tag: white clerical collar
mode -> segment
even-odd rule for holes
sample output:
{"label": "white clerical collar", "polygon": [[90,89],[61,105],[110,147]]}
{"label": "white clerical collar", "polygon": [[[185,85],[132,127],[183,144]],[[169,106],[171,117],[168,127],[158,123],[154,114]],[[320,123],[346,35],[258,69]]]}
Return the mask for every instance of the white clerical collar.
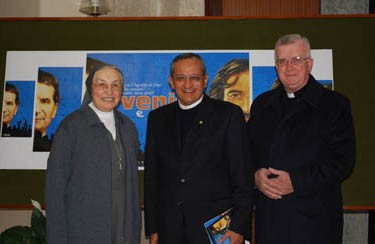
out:
{"label": "white clerical collar", "polygon": [[289,93],[291,92],[287,92],[288,99],[289,98],[295,98],[295,94],[293,92]]}
{"label": "white clerical collar", "polygon": [[186,110],[191,109],[195,107],[202,102],[204,95],[202,95],[200,99],[199,99],[195,102],[189,105],[184,105],[179,102],[181,101],[178,101],[179,106],[182,110]]}

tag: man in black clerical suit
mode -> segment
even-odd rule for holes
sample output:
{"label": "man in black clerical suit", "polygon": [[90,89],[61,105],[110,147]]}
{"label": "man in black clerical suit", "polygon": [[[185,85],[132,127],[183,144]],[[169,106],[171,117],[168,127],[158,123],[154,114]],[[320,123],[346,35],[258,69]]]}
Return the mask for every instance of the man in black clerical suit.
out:
{"label": "man in black clerical suit", "polygon": [[204,94],[208,79],[204,62],[199,55],[192,53],[184,53],[175,57],[171,64],[169,82],[177,97],[177,101],[150,112],[148,119],[147,134],[145,153],[145,216],[146,234],[150,236],[150,244],[199,244],[210,243],[202,223],[232,207],[232,217],[229,229],[223,239],[230,238],[231,244],[242,244],[245,237],[250,237],[251,231],[253,175],[248,163],[248,146],[245,129],[245,120],[241,108],[228,102],[212,99]]}
{"label": "man in black clerical suit", "polygon": [[352,174],[355,163],[355,140],[353,124],[349,100],[339,93],[325,88],[317,82],[311,74],[313,63],[308,39],[297,34],[289,34],[279,38],[275,46],[275,63],[280,84],[277,88],[259,95],[252,104],[250,118],[247,124],[250,144],[251,164],[256,166],[255,181],[258,189],[255,207],[255,236],[257,244],[341,244],[343,229],[343,212],[341,188],[341,183]]}

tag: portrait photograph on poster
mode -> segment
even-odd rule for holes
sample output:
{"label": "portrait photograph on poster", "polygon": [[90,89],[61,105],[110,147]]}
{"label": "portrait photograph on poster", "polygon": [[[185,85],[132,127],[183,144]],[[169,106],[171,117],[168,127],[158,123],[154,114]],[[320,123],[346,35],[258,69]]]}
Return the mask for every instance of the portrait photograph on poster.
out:
{"label": "portrait photograph on poster", "polygon": [[1,133],[1,137],[31,137],[32,133],[33,104],[34,98],[34,81],[6,81],[5,86],[3,100],[2,126]]}
{"label": "portrait photograph on poster", "polygon": [[54,134],[58,126],[65,116],[72,112],[80,107],[82,88],[81,82],[82,78],[82,68],[72,67],[39,67],[38,72],[38,76],[36,84],[36,88],[35,107],[33,152],[49,152],[52,144]]}

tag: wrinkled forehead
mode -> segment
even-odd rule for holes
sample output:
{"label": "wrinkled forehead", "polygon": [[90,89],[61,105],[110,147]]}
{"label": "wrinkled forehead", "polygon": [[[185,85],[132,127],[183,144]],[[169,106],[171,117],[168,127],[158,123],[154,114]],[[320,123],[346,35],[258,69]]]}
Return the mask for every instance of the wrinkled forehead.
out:
{"label": "wrinkled forehead", "polygon": [[184,71],[189,70],[194,73],[203,73],[201,74],[205,75],[205,65],[203,61],[195,57],[191,57],[182,59],[176,61],[172,67],[171,74],[176,74],[182,71]]}
{"label": "wrinkled forehead", "polygon": [[282,55],[293,56],[298,56],[302,55],[305,56],[309,56],[309,49],[306,43],[301,40],[295,40],[290,42],[281,44],[276,47],[275,52],[275,59],[279,58],[281,54]]}
{"label": "wrinkled forehead", "polygon": [[99,69],[94,73],[93,80],[96,80],[101,78],[104,74],[108,76],[117,76],[116,79],[116,81],[120,81],[122,85],[123,83],[123,75],[121,71],[118,68],[110,66],[104,66],[103,68]]}

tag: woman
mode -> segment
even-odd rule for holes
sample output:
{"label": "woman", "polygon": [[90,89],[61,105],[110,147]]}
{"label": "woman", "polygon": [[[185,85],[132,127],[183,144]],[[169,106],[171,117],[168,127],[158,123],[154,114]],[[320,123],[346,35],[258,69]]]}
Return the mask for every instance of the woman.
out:
{"label": "woman", "polygon": [[75,243],[106,244],[139,244],[140,238],[140,209],[137,167],[137,156],[139,145],[138,135],[135,127],[131,120],[115,109],[121,98],[123,87],[123,76],[120,70],[114,66],[108,65],[99,65],[91,72],[86,81],[86,94],[81,108],[66,117],[56,133],[48,161],[46,184],[46,202],[48,243],[59,244]]}

